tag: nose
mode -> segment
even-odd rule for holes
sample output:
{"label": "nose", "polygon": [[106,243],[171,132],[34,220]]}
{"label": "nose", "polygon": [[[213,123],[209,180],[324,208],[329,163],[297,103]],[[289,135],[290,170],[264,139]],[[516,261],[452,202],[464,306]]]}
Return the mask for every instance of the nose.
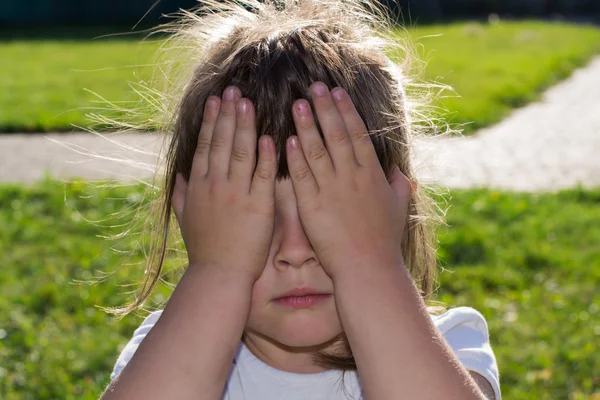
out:
{"label": "nose", "polygon": [[293,218],[289,217],[284,219],[275,225],[275,236],[281,238],[274,257],[273,263],[276,269],[281,271],[290,267],[299,268],[305,266],[313,266],[318,265],[316,254],[298,218]]}

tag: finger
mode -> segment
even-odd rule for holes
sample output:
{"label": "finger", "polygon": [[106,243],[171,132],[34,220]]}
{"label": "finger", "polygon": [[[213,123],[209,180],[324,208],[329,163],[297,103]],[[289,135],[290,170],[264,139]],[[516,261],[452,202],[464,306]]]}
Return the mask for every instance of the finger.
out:
{"label": "finger", "polygon": [[175,185],[172,197],[172,206],[177,220],[181,229],[182,226],[182,219],[185,201],[185,197],[187,188],[187,183],[185,179],[181,173],[177,173]]}
{"label": "finger", "polygon": [[346,125],[339,112],[326,85],[321,82],[314,82],[311,86],[311,92],[318,120],[327,144],[327,148],[333,163],[336,173],[343,171],[347,171],[358,164],[355,156],[352,142],[348,133]]}
{"label": "finger", "polygon": [[[411,195],[413,195],[414,196],[417,192],[419,185],[419,183],[411,180],[403,174],[397,165],[395,165],[387,174],[387,178],[389,183],[395,182],[399,179],[405,178],[409,183],[411,187],[410,189]],[[397,186],[397,183],[393,185]]]}
{"label": "finger", "polygon": [[263,135],[259,140],[259,157],[252,181],[251,188],[251,194],[256,194],[260,196],[274,196],[275,186],[275,180],[277,168],[277,163],[275,151],[275,145],[272,138],[267,135]]}
{"label": "finger", "polygon": [[215,125],[219,112],[221,100],[215,96],[210,96],[207,100],[204,108],[202,121],[192,165],[191,176],[205,176],[208,170],[208,161],[211,142]]}
{"label": "finger", "polygon": [[354,154],[359,165],[366,166],[374,166],[379,164],[376,152],[366,126],[355,107],[349,95],[343,88],[337,87],[332,91],[332,95],[346,127],[353,146]]}
{"label": "finger", "polygon": [[241,92],[236,86],[231,86],[225,89],[222,102],[215,126],[213,135],[210,146],[208,171],[210,175],[223,175],[227,176],[230,162],[231,151],[235,132],[236,118],[235,103],[241,96]]}
{"label": "finger", "polygon": [[390,172],[388,180],[396,197],[402,205],[407,205],[412,194],[413,190],[413,186],[408,178],[402,173],[397,165],[395,165]]}
{"label": "finger", "polygon": [[300,202],[317,195],[319,191],[319,187],[303,153],[303,150],[296,136],[291,136],[288,140],[286,146],[286,151],[288,167],[296,196]]}
{"label": "finger", "polygon": [[229,171],[229,177],[230,179],[239,181],[244,184],[246,189],[249,190],[256,156],[256,146],[257,138],[255,122],[255,115],[252,103],[249,99],[243,98],[236,102],[236,118],[237,124],[231,156]]}
{"label": "finger", "polygon": [[324,145],[317,128],[309,103],[304,99],[300,99],[295,102],[293,108],[293,113],[296,129],[305,159],[317,182],[321,182],[332,179],[335,174],[334,166],[327,150]]}

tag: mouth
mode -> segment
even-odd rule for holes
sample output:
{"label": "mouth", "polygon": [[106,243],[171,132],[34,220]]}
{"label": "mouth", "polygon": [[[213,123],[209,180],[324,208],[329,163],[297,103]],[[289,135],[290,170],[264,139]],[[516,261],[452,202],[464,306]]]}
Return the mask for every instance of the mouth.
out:
{"label": "mouth", "polygon": [[332,294],[320,291],[310,288],[296,288],[285,293],[273,300],[275,303],[281,306],[293,308],[305,308],[314,306],[331,298]]}
{"label": "mouth", "polygon": [[313,295],[330,295],[330,293],[325,293],[327,292],[317,290],[309,287],[301,287],[299,288],[295,288],[284,293],[277,297],[276,299],[279,299],[289,297],[297,297]]}

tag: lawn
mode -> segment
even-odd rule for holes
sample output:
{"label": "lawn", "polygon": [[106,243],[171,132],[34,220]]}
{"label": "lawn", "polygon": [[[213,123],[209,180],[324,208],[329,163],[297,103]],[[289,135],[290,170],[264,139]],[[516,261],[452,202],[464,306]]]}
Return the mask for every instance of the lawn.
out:
{"label": "lawn", "polygon": [[[480,310],[488,320],[492,345],[498,357],[504,399],[597,399],[600,393],[598,346],[600,333],[600,299],[597,295],[597,284],[600,280],[600,260],[597,246],[600,241],[600,190],[566,190],[555,194],[523,194],[480,190],[452,190],[448,215],[449,228],[441,230],[440,259],[447,270],[441,274],[439,297],[447,306],[470,305]],[[118,241],[110,241],[100,236],[122,232],[134,209],[144,203],[140,186],[94,186],[78,181],[63,183],[48,179],[30,187],[0,184],[0,252],[3,256],[3,266],[0,270],[0,360],[0,399],[96,399],[108,383],[109,374],[119,352],[141,320],[132,314],[120,321],[100,311],[96,306],[119,306],[132,299],[131,292],[137,287],[125,286],[139,280],[143,275],[142,252],[136,247],[141,237],[129,235]],[[91,279],[116,270],[116,274],[97,285],[78,285],[75,281]],[[169,294],[168,288],[162,284],[153,295],[153,301],[163,301]],[[169,270],[173,270],[177,260],[169,258]],[[128,259],[124,251],[134,251]]]}
{"label": "lawn", "polygon": [[[466,134],[499,120],[513,108],[534,100],[543,89],[565,77],[575,68],[584,64],[592,55],[600,52],[600,29],[561,23],[525,22],[502,22],[495,24],[459,23],[409,28],[409,34],[418,45],[420,57],[429,63],[425,71],[426,79],[454,86],[457,92],[435,104],[448,110],[448,119],[451,123],[464,126]],[[0,131],[56,131],[73,129],[72,125],[89,126],[85,113],[105,106],[93,93],[128,107],[138,99],[127,83],[146,82],[150,76],[153,56],[158,43],[108,39],[84,40],[28,40],[0,41],[0,59],[11,61],[0,63]]]}
{"label": "lawn", "polygon": [[151,76],[151,65],[157,46],[155,42],[140,42],[125,40],[98,40],[85,41],[77,40],[25,40],[6,42],[0,42],[0,59],[12,61],[0,63],[0,131],[47,131],[78,130],[73,124],[85,127],[90,125],[90,121],[85,117],[88,112],[102,112],[108,105],[97,96],[98,95],[111,102],[117,102],[122,106],[132,106],[128,101],[136,101],[137,97],[130,87],[128,83],[140,83]]}
{"label": "lawn", "polygon": [[584,65],[592,55],[600,53],[600,29],[596,28],[555,23],[533,22],[518,22],[483,25],[475,23],[425,27],[409,31],[410,35],[418,45],[420,58],[427,62],[426,73],[427,79],[452,86],[457,92],[439,101],[438,105],[447,110],[447,121],[464,127],[467,134],[477,129],[497,122],[507,115],[513,108],[521,106],[538,98],[541,91],[569,75],[577,67]]}

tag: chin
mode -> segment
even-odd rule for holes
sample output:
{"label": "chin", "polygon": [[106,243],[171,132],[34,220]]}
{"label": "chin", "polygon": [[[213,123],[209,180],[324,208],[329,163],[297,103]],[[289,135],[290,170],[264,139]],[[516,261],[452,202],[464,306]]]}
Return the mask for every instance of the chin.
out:
{"label": "chin", "polygon": [[328,342],[340,334],[343,330],[337,314],[332,316],[319,313],[315,314],[308,312],[297,312],[279,317],[270,327],[268,336],[280,343],[286,346],[295,347],[309,347],[318,346]]}
{"label": "chin", "polygon": [[285,313],[264,314],[260,315],[250,316],[248,327],[257,332],[285,346],[294,347],[310,347],[322,345],[330,341],[343,332],[343,329],[337,313],[335,310],[328,310],[324,309],[317,312],[314,310],[297,310],[293,312]]}
{"label": "chin", "polygon": [[342,332],[341,326],[330,323],[324,322],[311,324],[307,323],[297,323],[285,322],[277,331],[273,338],[284,345],[292,347],[311,347],[321,345],[330,341]]}

